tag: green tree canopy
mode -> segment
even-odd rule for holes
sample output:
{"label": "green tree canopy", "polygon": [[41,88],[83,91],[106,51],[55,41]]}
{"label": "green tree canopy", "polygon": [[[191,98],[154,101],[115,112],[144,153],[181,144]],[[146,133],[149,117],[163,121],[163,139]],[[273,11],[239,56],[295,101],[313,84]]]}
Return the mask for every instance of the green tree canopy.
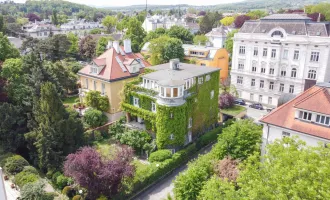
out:
{"label": "green tree canopy", "polygon": [[267,14],[265,11],[259,10],[254,10],[249,12],[246,14],[248,16],[253,20],[259,19],[268,15]]}
{"label": "green tree canopy", "polygon": [[72,33],[68,33],[67,36],[68,39],[71,45],[70,46],[68,50],[67,49],[67,53],[73,54],[77,54],[79,51],[79,47],[78,45],[79,39],[76,35]]}
{"label": "green tree canopy", "polygon": [[103,26],[106,27],[108,33],[111,33],[113,28],[116,26],[117,22],[117,18],[114,16],[106,16],[102,21]]}
{"label": "green tree canopy", "polygon": [[235,20],[235,18],[231,16],[227,16],[229,17],[224,17],[224,18],[220,20],[220,23],[225,26],[230,26]]}
{"label": "green tree canopy", "polygon": [[234,53],[233,52],[233,38],[236,32],[237,34],[238,32],[238,30],[234,30],[230,32],[227,34],[227,39],[225,43],[225,47],[230,54]]}
{"label": "green tree canopy", "polygon": [[179,39],[183,42],[181,43],[191,43],[193,40],[193,34],[187,29],[181,26],[173,26],[167,31],[167,35],[170,37]]}
{"label": "green tree canopy", "polygon": [[323,2],[325,3],[320,3],[316,5],[313,6],[311,10],[311,13],[320,13],[324,15],[327,21],[329,21],[330,19],[330,3],[327,3]]}
{"label": "green tree canopy", "polygon": [[114,39],[111,37],[103,37],[99,38],[99,39],[96,46],[96,56],[98,56],[104,53],[106,50],[107,45],[109,41],[113,41]]}
{"label": "green tree canopy", "polygon": [[145,30],[142,27],[142,23],[136,18],[134,17],[129,19],[126,35],[126,37],[131,39],[132,49],[133,52],[140,52],[141,47],[143,43],[144,38],[145,38],[146,34]]}
{"label": "green tree canopy", "polygon": [[4,61],[9,58],[16,58],[20,56],[18,49],[17,49],[11,44],[6,36],[1,32],[0,33],[0,45],[1,49],[0,54],[0,61]]}
{"label": "green tree canopy", "polygon": [[207,45],[205,44],[209,41],[208,39],[205,35],[196,35],[193,40],[194,44],[197,45]]}
{"label": "green tree canopy", "polygon": [[100,92],[98,91],[89,91],[86,95],[85,100],[87,105],[98,110],[106,112],[109,111],[110,107],[110,104],[107,96],[102,96]]}

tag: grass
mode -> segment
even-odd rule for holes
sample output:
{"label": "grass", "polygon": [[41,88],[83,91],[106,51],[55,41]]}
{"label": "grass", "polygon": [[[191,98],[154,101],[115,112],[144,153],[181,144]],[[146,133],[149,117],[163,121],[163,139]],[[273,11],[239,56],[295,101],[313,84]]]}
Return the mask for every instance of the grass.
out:
{"label": "grass", "polygon": [[221,109],[220,112],[224,114],[232,116],[236,116],[240,114],[242,112],[246,111],[246,108],[242,106],[234,105],[233,107],[225,109]]}
{"label": "grass", "polygon": [[109,139],[105,140],[103,140],[98,142],[94,142],[94,145],[99,153],[105,157],[110,159],[114,157],[116,154],[118,146],[117,146],[113,140]]}
{"label": "grass", "polygon": [[77,99],[79,99],[79,96],[74,96],[65,98],[64,97],[63,104],[68,105],[72,107],[73,105],[74,104],[75,104]]}

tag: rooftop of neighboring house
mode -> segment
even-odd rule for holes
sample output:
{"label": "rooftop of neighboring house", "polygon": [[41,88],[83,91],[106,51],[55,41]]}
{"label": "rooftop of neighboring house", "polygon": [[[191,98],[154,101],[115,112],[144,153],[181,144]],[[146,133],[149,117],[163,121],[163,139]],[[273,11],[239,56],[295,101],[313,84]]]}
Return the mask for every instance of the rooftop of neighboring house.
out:
{"label": "rooftop of neighboring house", "polygon": [[252,20],[246,21],[238,33],[249,33],[268,34],[271,30],[276,29],[284,29],[287,35],[315,36],[322,37],[329,37],[330,31],[330,26],[329,22],[315,22],[311,21],[311,18],[298,14],[275,14],[262,18],[259,20]]}
{"label": "rooftop of neighboring house", "polygon": [[48,31],[53,30],[58,30],[60,29],[55,26],[56,25],[49,24],[35,24],[30,28],[25,30],[28,32],[36,32],[50,30]]}
{"label": "rooftop of neighboring house", "polygon": [[206,52],[208,53],[206,57],[196,56],[197,57],[205,59],[213,59],[217,52],[217,51],[221,48],[217,47],[208,46],[196,45],[185,44],[182,46],[184,49],[185,56],[190,56],[195,57],[192,53],[193,51],[198,52]]}
{"label": "rooftop of neighboring house", "polygon": [[8,37],[8,39],[12,45],[13,44],[17,49],[20,49],[23,43],[23,40],[20,38],[12,37]]}
{"label": "rooftop of neighboring house", "polygon": [[142,55],[139,53],[133,53],[131,50],[131,44],[130,40],[124,40],[124,46],[119,46],[119,41],[109,42],[109,43],[106,51],[101,55],[93,60],[93,61],[78,72],[79,75],[90,77],[106,81],[111,82],[138,76],[142,71],[143,73],[144,68],[150,66],[148,62],[144,60]]}
{"label": "rooftop of neighboring house", "polygon": [[208,37],[226,37],[227,35],[231,30],[229,27],[221,25],[220,27],[214,28],[209,32],[205,35]]}
{"label": "rooftop of neighboring house", "polygon": [[217,68],[203,66],[199,66],[192,64],[180,63],[178,60],[174,59],[168,63],[155,66],[154,66],[149,69],[156,70],[156,71],[142,76],[142,77],[147,79],[156,81],[161,84],[168,85],[166,86],[171,86],[179,84],[184,80],[189,79],[207,74],[218,71],[221,69]]}
{"label": "rooftop of neighboring house", "polygon": [[[318,83],[295,98],[279,107],[264,117],[260,121],[263,123],[269,124],[287,129],[318,137],[328,139],[330,139],[330,83]],[[312,113],[311,114],[310,118],[308,113]]]}

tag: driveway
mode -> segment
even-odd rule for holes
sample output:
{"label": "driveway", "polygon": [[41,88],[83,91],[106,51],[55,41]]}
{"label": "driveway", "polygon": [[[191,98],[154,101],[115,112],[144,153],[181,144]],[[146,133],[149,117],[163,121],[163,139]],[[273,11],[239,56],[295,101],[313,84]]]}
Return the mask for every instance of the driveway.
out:
{"label": "driveway", "polygon": [[[166,200],[169,193],[173,198],[173,192],[174,186],[173,182],[175,179],[179,174],[179,173],[184,171],[187,169],[187,165],[185,165],[177,169],[170,175],[169,176],[147,190],[135,197],[134,200]],[[210,146],[204,149],[197,155],[192,158],[193,159],[197,158],[199,154],[200,155],[208,153],[212,149],[212,145],[210,145]]]}

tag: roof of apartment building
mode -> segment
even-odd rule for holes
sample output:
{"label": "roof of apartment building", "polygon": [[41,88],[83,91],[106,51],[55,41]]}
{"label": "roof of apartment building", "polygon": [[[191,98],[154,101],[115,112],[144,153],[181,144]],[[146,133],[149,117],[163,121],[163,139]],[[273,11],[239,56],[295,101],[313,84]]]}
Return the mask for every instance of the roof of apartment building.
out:
{"label": "roof of apartment building", "polygon": [[179,63],[179,69],[175,70],[171,69],[171,63],[165,63],[167,64],[163,64],[151,67],[151,69],[155,70],[157,71],[144,75],[142,77],[152,80],[158,81],[165,84],[176,85],[178,84],[178,81],[184,80],[195,77],[221,70],[220,69],[220,68],[209,67],[203,66],[198,66],[193,64]]}
{"label": "roof of apartment building", "polygon": [[226,37],[228,33],[229,31],[230,33],[230,31],[229,27],[221,25],[220,27],[214,28],[209,32],[206,35],[206,36],[211,37]]}
{"label": "roof of apartment building", "polygon": [[[78,72],[79,75],[83,75],[103,80],[111,82],[128,78],[137,76],[140,73],[130,73],[128,68],[134,60],[138,61],[142,67],[140,71],[145,67],[152,66],[148,62],[144,60],[143,56],[139,53],[126,53],[122,45],[117,53],[114,47],[108,49],[101,55],[93,60],[90,64],[86,66]],[[97,74],[93,74],[89,72],[91,72],[91,68],[94,63],[99,66],[104,68]]]}
{"label": "roof of apartment building", "polygon": [[286,34],[291,35],[300,35],[324,37],[328,37],[330,33],[330,24],[327,22],[315,22],[311,21],[311,18],[298,14],[274,14],[263,18],[259,20],[252,20],[246,21],[238,33],[249,33],[268,34],[272,30],[276,28],[281,28],[285,30]]}
{"label": "roof of apartment building", "polygon": [[182,46],[184,49],[185,56],[189,56],[193,57],[195,56],[191,56],[190,51],[207,52],[208,52],[207,56],[205,57],[197,57],[198,59],[213,60],[218,50],[222,48],[209,46],[203,45],[205,46],[199,45],[195,45],[185,44]]}
{"label": "roof of apartment building", "polygon": [[330,139],[330,127],[320,125],[310,122],[306,122],[295,118],[295,113],[296,109],[299,109],[319,113],[319,114],[330,115],[330,83],[318,83],[318,84],[307,90],[292,100],[284,104],[273,111],[269,114],[264,117],[260,120],[261,122],[284,128],[326,139]]}

